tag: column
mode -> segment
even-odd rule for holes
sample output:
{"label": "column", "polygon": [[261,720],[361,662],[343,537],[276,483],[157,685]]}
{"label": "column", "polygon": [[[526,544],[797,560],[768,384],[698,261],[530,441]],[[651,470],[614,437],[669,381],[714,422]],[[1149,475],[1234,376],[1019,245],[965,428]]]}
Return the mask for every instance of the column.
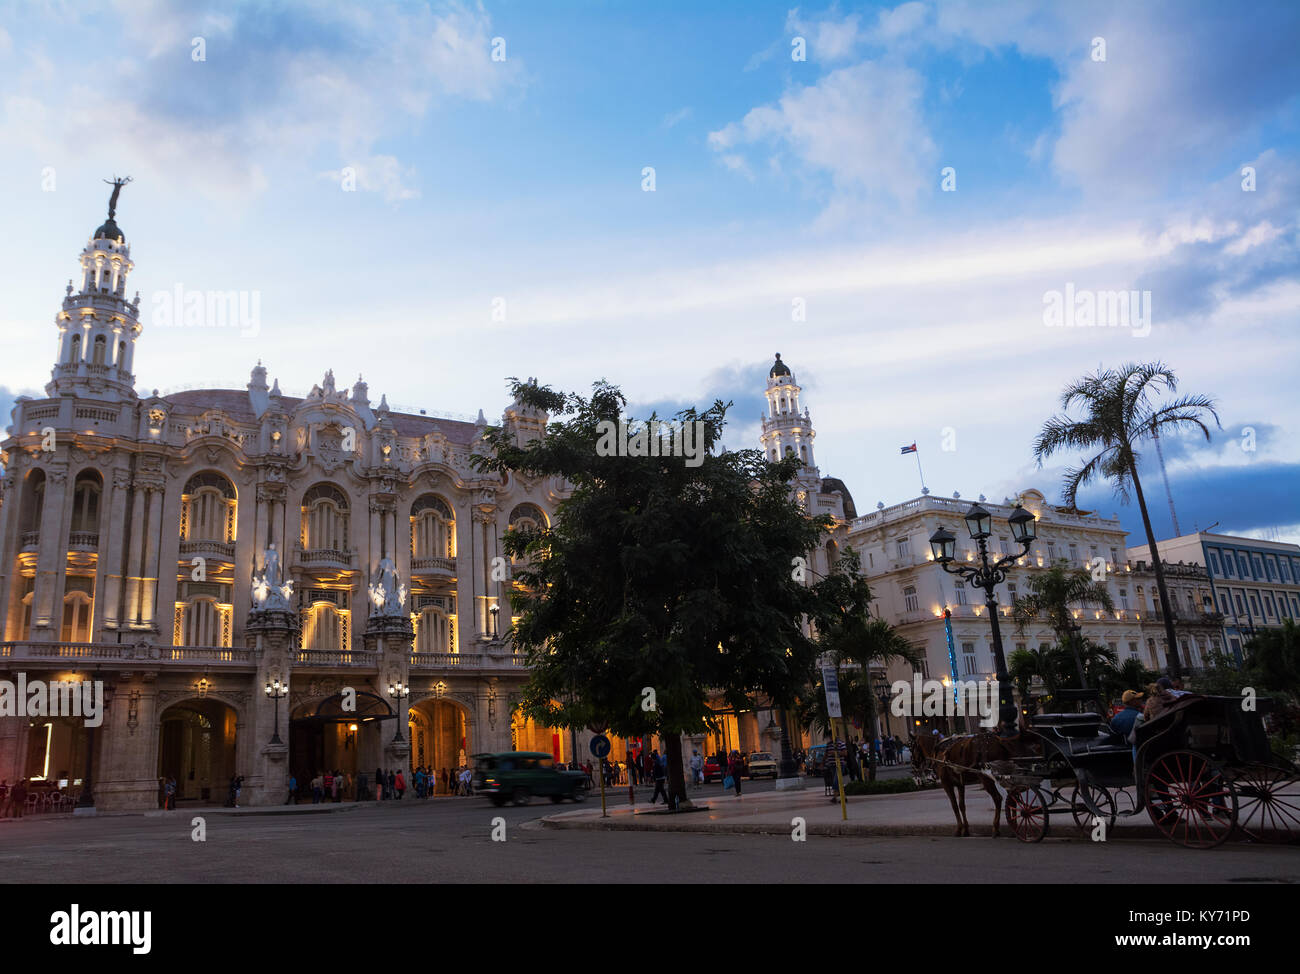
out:
{"label": "column", "polygon": [[148,509],[142,591],[142,604],[141,621],[144,626],[151,629],[157,629],[155,614],[157,610],[159,563],[161,541],[162,511],[165,494],[161,484],[151,484],[148,490]]}
{"label": "column", "polygon": [[123,624],[119,611],[123,579],[121,574],[124,554],[123,548],[130,477],[128,470],[114,469],[106,480],[111,491],[110,502],[101,508],[100,532],[100,544],[98,556],[98,576],[96,582],[94,632],[96,640],[102,640],[105,629],[116,629]]}
{"label": "column", "polygon": [[33,604],[33,625],[31,638],[35,640],[54,641],[59,640],[62,618],[62,599],[67,557],[67,527],[70,516],[67,466],[47,469],[46,492],[40,528],[40,538]]}
{"label": "column", "polygon": [[[176,489],[161,495],[159,499],[160,519],[155,590],[157,594],[157,603],[154,613],[155,627],[161,630],[164,644],[169,642],[175,603],[178,597],[179,531],[182,497],[181,492],[182,484]],[[189,558],[185,560],[185,577],[189,578],[194,570]],[[214,566],[208,565],[206,571],[211,572]]]}
{"label": "column", "polygon": [[130,526],[131,530],[129,542],[124,595],[125,606],[119,623],[130,627],[138,623],[140,616],[139,612],[142,565],[144,554],[143,550],[146,543],[145,508],[145,489],[137,483],[133,485]]}

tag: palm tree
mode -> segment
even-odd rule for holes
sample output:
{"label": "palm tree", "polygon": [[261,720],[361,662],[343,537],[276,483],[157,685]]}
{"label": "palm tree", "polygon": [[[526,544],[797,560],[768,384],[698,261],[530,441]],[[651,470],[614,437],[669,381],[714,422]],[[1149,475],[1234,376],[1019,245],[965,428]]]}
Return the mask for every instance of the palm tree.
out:
{"label": "palm tree", "polygon": [[1157,674],[1146,669],[1138,658],[1130,658],[1110,672],[1104,675],[1101,688],[1104,695],[1108,700],[1130,689],[1141,690],[1156,679]]}
{"label": "palm tree", "polygon": [[1071,648],[1081,688],[1087,687],[1084,664],[1071,607],[1077,604],[1093,603],[1108,613],[1115,611],[1106,583],[1094,581],[1089,570],[1081,567],[1071,568],[1067,560],[1060,560],[1042,572],[1032,576],[1028,581],[1029,593],[1016,599],[1012,606],[1013,616],[1018,632],[1023,633],[1027,624],[1044,614],[1060,645]]}
{"label": "palm tree", "polygon": [[[844,631],[835,635],[827,634],[823,644],[830,646],[826,656],[838,669],[845,664],[849,664],[838,676],[841,705],[845,713],[861,719],[865,733],[877,734],[878,701],[871,680],[872,665],[888,665],[896,661],[908,662],[914,669],[920,666],[920,655],[910,642],[902,636],[885,620],[870,617],[863,625],[854,627],[852,633]],[[825,694],[819,680],[812,693],[799,707],[798,718],[804,727],[810,727],[831,736],[831,721],[827,713]],[[869,780],[875,780],[874,747],[869,752]],[[862,580],[860,592],[869,601],[869,590]]]}
{"label": "palm tree", "polygon": [[[1176,653],[1177,644],[1162,565],[1138,473],[1139,446],[1146,440],[1169,430],[1199,429],[1209,441],[1211,433],[1203,418],[1207,413],[1221,430],[1214,400],[1199,396],[1181,396],[1167,402],[1152,402],[1153,395],[1163,391],[1176,393],[1177,379],[1173,371],[1162,363],[1128,363],[1116,369],[1101,369],[1070,384],[1060,396],[1065,413],[1048,419],[1034,443],[1034,454],[1041,468],[1045,459],[1062,450],[1097,451],[1077,468],[1067,470],[1063,487],[1064,502],[1073,509],[1077,506],[1077,490],[1097,478],[1109,480],[1122,501],[1128,503],[1130,491],[1136,497],[1145,530],[1163,612],[1166,640],[1166,662],[1171,679],[1182,673]],[[1085,412],[1081,419],[1071,419],[1067,412],[1077,405]]]}
{"label": "palm tree", "polygon": [[1050,700],[1055,697],[1059,684],[1058,663],[1057,650],[1053,647],[1031,649],[1017,649],[1009,656],[1007,666],[1008,672],[1015,684],[1023,705],[1030,701],[1032,680],[1037,676],[1042,682],[1046,697]]}

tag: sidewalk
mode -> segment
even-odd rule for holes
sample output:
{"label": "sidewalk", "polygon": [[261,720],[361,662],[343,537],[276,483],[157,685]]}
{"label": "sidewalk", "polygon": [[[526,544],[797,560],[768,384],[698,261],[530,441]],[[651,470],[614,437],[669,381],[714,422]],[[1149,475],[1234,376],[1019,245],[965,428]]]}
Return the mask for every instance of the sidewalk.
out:
{"label": "sidewalk", "polygon": [[[847,799],[848,822],[842,821],[839,801],[826,798],[820,782],[802,791],[716,797],[700,802],[700,810],[671,814],[661,806],[611,807],[607,818],[602,818],[598,800],[582,810],[547,816],[541,820],[542,827],[556,829],[615,830],[726,833],[791,834],[794,817],[804,818],[808,835],[893,836],[953,836],[957,825],[948,799],[941,789],[891,795],[851,797]],[[966,787],[967,815],[972,836],[989,836],[992,832],[993,804],[987,794],[977,787]],[[1119,817],[1109,835],[1127,838],[1161,838],[1145,813],[1129,818]],[[1086,838],[1064,805],[1061,814],[1052,813],[1048,838]],[[1003,815],[1000,821],[1001,836],[1015,839]]]}

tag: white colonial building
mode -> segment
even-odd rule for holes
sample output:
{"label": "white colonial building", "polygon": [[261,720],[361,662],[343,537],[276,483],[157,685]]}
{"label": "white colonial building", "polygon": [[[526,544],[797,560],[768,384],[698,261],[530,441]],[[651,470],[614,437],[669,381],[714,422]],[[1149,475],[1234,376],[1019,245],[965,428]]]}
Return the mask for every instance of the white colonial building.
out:
{"label": "white colonial building", "polygon": [[[969,587],[958,575],[947,573],[933,558],[928,538],[942,525],[957,536],[956,559],[973,562],[979,551],[962,521],[971,501],[925,495],[857,517],[848,526],[848,542],[858,551],[874,597],[875,615],[892,623],[924,656],[923,676],[928,679],[992,680],[995,670],[992,636],[983,589]],[[1109,615],[1097,606],[1079,606],[1075,616],[1084,637],[1113,650],[1121,662],[1134,657],[1151,669],[1163,669],[1163,659],[1152,656],[1143,634],[1149,613],[1144,608],[1145,587],[1126,558],[1126,533],[1118,521],[1090,513],[1072,512],[1047,504],[1043,494],[1031,488],[999,505],[979,499],[993,517],[993,535],[987,541],[993,559],[1019,552],[1007,520],[1018,502],[1037,518],[1037,538],[1026,555],[1008,569],[1007,581],[995,591],[1004,651],[1008,659],[1015,650],[1055,644],[1056,636],[1045,623],[1028,626],[1019,633],[1011,617],[1011,606],[1018,597],[1029,594],[1028,582],[1034,573],[1062,559],[1078,567],[1101,567],[1116,610]],[[912,678],[905,664],[890,669],[889,681]],[[898,717],[891,717],[893,733],[904,733]]]}

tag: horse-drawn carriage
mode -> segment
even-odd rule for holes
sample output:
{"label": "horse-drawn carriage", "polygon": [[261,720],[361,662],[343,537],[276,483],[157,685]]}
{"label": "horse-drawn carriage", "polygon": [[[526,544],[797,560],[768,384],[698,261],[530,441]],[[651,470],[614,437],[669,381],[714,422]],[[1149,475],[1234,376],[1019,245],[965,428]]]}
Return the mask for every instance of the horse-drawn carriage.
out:
{"label": "horse-drawn carriage", "polygon": [[1258,710],[1245,710],[1242,698],[1188,695],[1136,730],[1134,746],[1112,731],[1105,719],[1098,714],[1046,714],[1033,716],[1021,732],[1022,746],[1005,759],[986,761],[987,770],[1007,791],[1006,820],[1021,841],[1036,842],[1048,834],[1052,814],[1069,814],[1079,828],[1089,833],[1102,821],[1109,831],[1116,821],[1146,811],[1162,835],[1189,848],[1210,848],[1223,843],[1237,828],[1255,840],[1294,842],[1300,837],[1300,769],[1271,752],[1262,720],[1270,701],[1257,699]]}

